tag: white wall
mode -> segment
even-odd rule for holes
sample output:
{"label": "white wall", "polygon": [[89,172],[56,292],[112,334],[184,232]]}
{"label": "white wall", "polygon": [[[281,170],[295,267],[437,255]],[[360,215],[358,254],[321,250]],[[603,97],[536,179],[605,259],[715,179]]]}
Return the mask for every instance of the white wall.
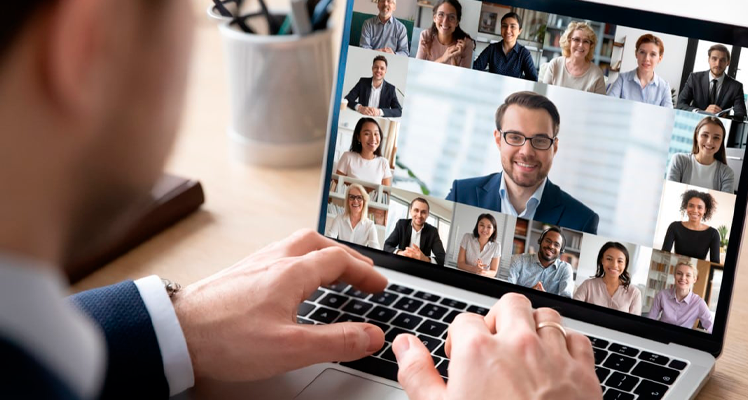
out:
{"label": "white wall", "polygon": [[502,264],[511,257],[512,251],[514,232],[516,224],[516,217],[467,205],[456,203],[452,221],[449,244],[447,251],[447,261],[456,264],[460,243],[465,233],[472,233],[474,227],[477,222],[478,216],[484,213],[489,213],[496,219],[497,225],[497,240],[501,245],[501,258]]}
{"label": "white wall", "polygon": [[[402,92],[406,93],[406,86],[408,66],[408,57],[393,55],[357,47],[349,46],[347,63],[343,87],[343,97],[345,97],[358,81],[363,77],[372,77],[372,67],[373,59],[379,55],[384,55],[387,59],[388,65],[385,80],[393,85]],[[400,93],[397,93],[398,100],[402,106],[404,103],[404,99]]]}
{"label": "white wall", "polygon": [[618,26],[616,32],[616,42],[622,42],[625,36],[625,47],[613,50],[620,53],[620,56],[616,57],[619,54],[614,54],[614,62],[618,59],[622,59],[621,72],[626,72],[634,69],[638,66],[635,56],[636,47],[636,42],[641,35],[650,33],[662,39],[665,49],[662,60],[655,70],[655,72],[669,83],[671,88],[676,90],[676,97],[679,90],[684,63],[685,61],[688,38],[684,37],[633,28]]}
{"label": "white wall", "polygon": [[[397,0],[396,11],[392,14],[397,18],[409,20],[415,20],[417,13],[417,9],[416,0]],[[376,1],[366,0],[354,0],[353,11],[375,15],[379,13]],[[343,5],[346,3],[340,3]]]}
{"label": "white wall", "polygon": [[[697,48],[693,71],[694,72],[709,70],[710,69],[708,61],[709,56],[708,53],[708,49],[713,45],[719,43],[702,40],[699,40]],[[728,51],[732,54],[732,45],[728,44],[721,44],[727,47]]]}

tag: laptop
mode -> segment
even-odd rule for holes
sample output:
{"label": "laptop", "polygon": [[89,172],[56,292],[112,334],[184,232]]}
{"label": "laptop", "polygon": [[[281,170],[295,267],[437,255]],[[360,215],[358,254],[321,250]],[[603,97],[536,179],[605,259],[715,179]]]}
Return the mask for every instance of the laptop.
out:
{"label": "laptop", "polygon": [[[594,349],[597,374],[606,399],[682,399],[695,397],[710,375],[723,347],[745,218],[748,183],[743,163],[748,130],[745,120],[746,99],[741,81],[748,78],[748,28],[596,3],[571,0],[460,0],[460,7],[434,7],[436,1],[399,0],[389,25],[377,25],[378,3],[367,0],[347,0],[345,22],[331,109],[322,184],[318,230],[371,257],[390,283],[384,293],[366,294],[342,282],[320,289],[299,307],[298,323],[323,324],[339,321],[368,321],[384,329],[387,343],[376,355],[355,362],[320,364],[251,385],[251,392],[263,398],[404,399],[390,343],[399,332],[414,332],[432,352],[436,368],[447,380],[449,360],[443,350],[448,324],[462,311],[483,314],[506,292],[525,294],[536,307],[553,307],[564,316],[564,326],[589,336]],[[461,47],[451,59],[443,59],[432,35],[450,26],[431,27],[444,19],[458,21]],[[603,290],[605,275],[618,274],[621,284],[613,295]],[[624,255],[624,272],[606,269],[608,255]],[[502,39],[519,44],[504,52]],[[383,40],[383,28],[399,40]],[[514,24],[516,38],[504,32]],[[350,214],[362,217],[353,227]],[[392,52],[378,51],[375,46],[388,47]]]}

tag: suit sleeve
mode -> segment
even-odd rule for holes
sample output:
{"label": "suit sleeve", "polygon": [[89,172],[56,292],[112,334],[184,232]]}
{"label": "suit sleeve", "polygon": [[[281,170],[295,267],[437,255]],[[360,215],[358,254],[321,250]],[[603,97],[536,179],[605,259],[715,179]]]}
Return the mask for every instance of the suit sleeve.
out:
{"label": "suit sleeve", "polygon": [[744,97],[744,92],[742,84],[739,82],[735,81],[737,88],[737,93],[734,99],[734,115],[739,118],[745,118],[746,114],[746,109]]}
{"label": "suit sleeve", "polygon": [[582,230],[585,232],[593,234],[597,234],[597,232],[599,221],[599,215],[593,211],[591,211],[591,214],[587,221],[586,221]]}
{"label": "suit sleeve", "polygon": [[388,104],[382,104],[380,100],[380,108],[382,111],[384,117],[401,117],[402,113],[402,107],[399,102],[397,98],[397,93],[395,85],[390,85],[391,89],[391,96],[389,99]]}
{"label": "suit sleeve", "polygon": [[438,229],[434,228],[434,234],[435,238],[432,245],[432,252],[437,264],[443,266],[445,262],[446,253],[444,249],[443,244],[440,237],[438,233]]}
{"label": "suit sleeve", "polygon": [[457,197],[457,193],[456,180],[454,180],[449,192],[447,196],[446,195],[446,200],[449,200],[455,202]]}
{"label": "suit sleeve", "polygon": [[104,387],[100,397],[105,398],[168,398],[169,390],[157,337],[149,314],[134,282],[127,281],[114,285],[90,290],[71,296],[69,301],[91,317],[102,329],[106,339],[109,358]]}
{"label": "suit sleeve", "polygon": [[400,241],[401,241],[400,236],[400,232],[402,229],[402,225],[401,223],[403,220],[396,222],[395,228],[388,237],[385,241],[383,249],[386,252],[390,253],[394,253],[398,249]]}
{"label": "suit sleeve", "polygon": [[692,72],[687,79],[686,83],[681,91],[678,96],[677,103],[677,108],[679,109],[692,111],[696,108],[690,105],[693,100],[693,86],[695,78]]}
{"label": "suit sleeve", "polygon": [[347,107],[355,111],[356,110],[356,106],[360,103],[359,98],[360,100],[360,87],[362,86],[362,82],[360,79],[359,81],[344,98],[348,101]]}

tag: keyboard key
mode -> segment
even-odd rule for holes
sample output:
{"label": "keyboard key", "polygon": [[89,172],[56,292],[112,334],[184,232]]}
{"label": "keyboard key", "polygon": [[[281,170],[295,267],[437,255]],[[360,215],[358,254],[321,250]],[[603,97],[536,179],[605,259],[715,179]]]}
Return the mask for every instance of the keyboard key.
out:
{"label": "keyboard key", "polygon": [[379,306],[377,306],[370,312],[366,316],[371,319],[382,322],[387,322],[391,320],[395,315],[397,311]]}
{"label": "keyboard key", "polygon": [[319,307],[308,317],[311,319],[320,322],[328,324],[335,320],[340,314],[338,311],[333,310],[323,307]]}
{"label": "keyboard key", "polygon": [[448,372],[449,360],[445,359],[435,368],[439,371],[440,375],[446,378],[448,376]]}
{"label": "keyboard key", "polygon": [[388,306],[394,302],[399,296],[393,293],[389,292],[384,292],[380,293],[371,295],[368,300],[376,303]]}
{"label": "keyboard key", "polygon": [[330,294],[325,295],[322,299],[318,301],[318,303],[332,308],[338,308],[344,304],[348,299],[348,297],[332,293],[328,293]]}
{"label": "keyboard key", "polygon": [[379,358],[369,356],[355,361],[347,362],[341,362],[341,365],[360,371],[381,377],[390,380],[397,381],[398,364]]}
{"label": "keyboard key", "polygon": [[433,352],[433,354],[446,359],[447,358],[448,358],[446,354],[445,349],[446,344],[444,342],[442,345],[438,347],[436,351]]}
{"label": "keyboard key", "polygon": [[440,303],[441,304],[454,308],[458,309],[463,310],[467,307],[466,303],[451,299],[447,298],[443,298]]}
{"label": "keyboard key", "polygon": [[679,370],[683,370],[687,365],[687,363],[679,360],[672,360],[669,365],[669,367]]}
{"label": "keyboard key", "polygon": [[612,343],[608,348],[608,350],[617,353],[625,355],[631,357],[635,357],[640,352],[638,349],[627,346],[621,345],[617,343]]}
{"label": "keyboard key", "polygon": [[338,292],[342,292],[349,286],[347,283],[343,282],[337,282],[337,283],[330,285],[324,286],[325,288]]}
{"label": "keyboard key", "polygon": [[322,290],[318,289],[316,291],[311,294],[307,300],[311,302],[315,301],[318,298],[324,294],[324,293]]}
{"label": "keyboard key", "polygon": [[467,312],[471,312],[484,316],[486,316],[490,310],[483,307],[475,306],[476,305],[472,305],[467,308]]}
{"label": "keyboard key", "polygon": [[443,320],[445,322],[449,324],[450,324],[453,322],[457,315],[461,314],[462,313],[461,311],[453,310],[452,309]]}
{"label": "keyboard key", "polygon": [[596,365],[602,364],[602,363],[605,359],[609,353],[607,351],[603,350],[593,347],[593,351]]}
{"label": "keyboard key", "polygon": [[368,319],[364,322],[378,326],[386,334],[391,327],[390,325],[377,321]]}
{"label": "keyboard key", "polygon": [[345,312],[352,313],[358,315],[363,315],[374,306],[370,303],[369,303],[358,300],[353,299],[345,305],[342,310]]}
{"label": "keyboard key", "polygon": [[676,370],[642,361],[638,363],[636,367],[631,372],[631,374],[637,376],[645,378],[668,385],[671,385],[676,379],[679,376],[680,372]]}
{"label": "keyboard key", "polygon": [[638,400],[655,400],[660,399],[664,396],[666,391],[669,390],[667,386],[663,385],[643,379],[639,385],[634,392],[634,393],[638,395]]}
{"label": "keyboard key", "polygon": [[374,353],[373,356],[380,356],[392,345],[386,341],[385,342],[381,349]]}
{"label": "keyboard key", "polygon": [[410,332],[400,328],[394,327],[393,328],[389,330],[385,336],[385,341],[390,342],[394,342],[395,338],[399,335],[405,333],[412,333]]}
{"label": "keyboard key", "polygon": [[433,352],[437,347],[443,343],[441,339],[434,338],[424,335],[417,335],[418,338],[430,352]]}
{"label": "keyboard key", "polygon": [[443,335],[442,334],[442,339],[446,340],[448,336],[448,331],[449,330],[445,331]]}
{"label": "keyboard key", "polygon": [[433,302],[437,302],[440,298],[441,297],[433,294],[420,291],[419,291],[413,296],[427,301]]}
{"label": "keyboard key", "polygon": [[394,362],[396,362],[396,356],[395,356],[391,346],[390,345],[380,356],[381,358]]}
{"label": "keyboard key", "polygon": [[448,310],[447,308],[440,306],[436,305],[426,304],[418,313],[419,315],[428,317],[429,318],[437,320],[440,320]]}
{"label": "keyboard key", "polygon": [[394,284],[390,284],[387,288],[387,290],[393,291],[402,294],[409,295],[414,292],[414,290],[400,285]]}
{"label": "keyboard key", "polygon": [[312,304],[305,301],[299,305],[297,311],[297,315],[301,316],[305,316],[311,312],[314,308],[316,306]]}
{"label": "keyboard key", "polygon": [[613,369],[622,372],[627,373],[632,368],[636,361],[635,359],[622,355],[611,353],[609,357],[605,361],[602,365],[605,367]]}
{"label": "keyboard key", "polygon": [[363,299],[369,296],[370,294],[359,290],[355,288],[351,287],[345,293],[346,295],[357,298],[362,299]]}
{"label": "keyboard key", "polygon": [[627,393],[611,388],[609,388],[605,393],[603,397],[604,400],[632,400],[635,398],[633,394]]}
{"label": "keyboard key", "polygon": [[595,370],[596,374],[600,383],[604,382],[607,377],[610,373],[611,371],[608,369],[603,367],[597,366],[596,365]]}
{"label": "keyboard key", "polygon": [[442,360],[441,358],[434,355],[432,355],[432,361],[434,366],[436,367]]}
{"label": "keyboard key", "polygon": [[395,303],[393,307],[403,311],[407,311],[413,313],[417,311],[423,304],[423,301],[405,297],[403,297]]}
{"label": "keyboard key", "polygon": [[346,313],[342,314],[339,318],[334,321],[336,322],[364,322],[364,318],[350,314]]}
{"label": "keyboard key", "polygon": [[402,312],[391,322],[392,325],[407,329],[411,331],[417,327],[423,320],[423,318],[413,315],[408,313]]}
{"label": "keyboard key", "polygon": [[650,362],[661,365],[666,365],[670,360],[669,358],[664,356],[644,351],[642,351],[638,358],[642,360]]}
{"label": "keyboard key", "polygon": [[597,338],[590,336],[588,336],[589,339],[593,347],[604,349],[609,345],[609,342],[605,340]]}
{"label": "keyboard key", "polygon": [[607,380],[605,383],[606,386],[615,388],[622,391],[629,392],[639,383],[640,379],[632,376],[623,374],[619,372],[614,372]]}
{"label": "keyboard key", "polygon": [[426,334],[431,336],[438,337],[446,330],[448,326],[444,324],[435,321],[427,320],[417,328],[416,331],[422,333]]}
{"label": "keyboard key", "polygon": [[312,325],[315,323],[312,321],[304,318],[298,317],[297,318],[297,323],[301,324],[305,324]]}

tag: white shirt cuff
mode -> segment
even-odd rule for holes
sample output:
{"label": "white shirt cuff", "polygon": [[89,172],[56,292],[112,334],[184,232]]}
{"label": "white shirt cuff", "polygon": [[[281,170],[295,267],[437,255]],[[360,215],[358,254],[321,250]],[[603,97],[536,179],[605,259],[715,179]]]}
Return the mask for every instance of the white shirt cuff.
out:
{"label": "white shirt cuff", "polygon": [[171,397],[193,386],[194,382],[194,375],[191,360],[184,335],[172,303],[164,287],[162,280],[157,275],[152,275],[145,278],[139,279],[134,282],[140,293],[141,297],[150,316],[160,349],[166,377],[169,387]]}

